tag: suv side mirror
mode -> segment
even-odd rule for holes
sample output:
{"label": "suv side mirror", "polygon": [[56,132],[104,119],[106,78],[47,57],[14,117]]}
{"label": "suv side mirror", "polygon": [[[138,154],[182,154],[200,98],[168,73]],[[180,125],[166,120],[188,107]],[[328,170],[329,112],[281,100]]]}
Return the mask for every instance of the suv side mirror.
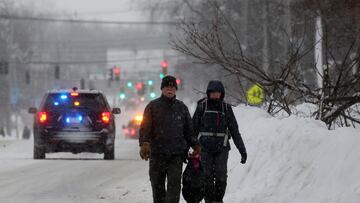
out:
{"label": "suv side mirror", "polygon": [[37,112],[37,108],[33,107],[31,107],[28,109],[28,113],[32,114],[36,114]]}
{"label": "suv side mirror", "polygon": [[113,114],[121,114],[121,109],[119,108],[113,108],[112,111]]}

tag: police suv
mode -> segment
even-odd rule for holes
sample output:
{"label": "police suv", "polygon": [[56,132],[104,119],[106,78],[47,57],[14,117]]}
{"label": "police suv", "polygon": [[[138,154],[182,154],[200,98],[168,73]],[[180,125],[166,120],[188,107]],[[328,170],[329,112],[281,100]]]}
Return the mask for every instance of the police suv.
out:
{"label": "police suv", "polygon": [[33,107],[29,109],[29,113],[34,114],[34,148],[33,155],[34,159],[45,159],[46,153],[65,152],[70,152],[74,154],[83,152],[100,153],[104,153],[104,160],[114,160],[115,120],[114,114],[121,114],[120,108],[115,108],[111,109],[105,97],[101,92],[92,90],[80,90],[74,88],[71,90],[60,90],[48,92],[44,97],[40,105],[39,109]]}

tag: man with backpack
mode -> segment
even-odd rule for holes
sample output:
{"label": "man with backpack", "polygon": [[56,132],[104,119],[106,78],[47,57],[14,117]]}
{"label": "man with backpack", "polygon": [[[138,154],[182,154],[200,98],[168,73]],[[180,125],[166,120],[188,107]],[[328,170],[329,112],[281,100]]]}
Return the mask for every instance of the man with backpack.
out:
{"label": "man with backpack", "polygon": [[227,166],[228,156],[230,148],[229,140],[231,137],[242,157],[241,163],[245,165],[247,158],[247,154],[246,149],[238,129],[238,125],[231,106],[224,102],[225,93],[225,89],[221,81],[210,81],[207,88],[207,97],[199,101],[193,117],[193,120],[195,135],[197,135],[202,148],[201,161],[204,173],[205,189],[205,203],[221,203],[225,194],[227,183]]}
{"label": "man with backpack", "polygon": [[[187,106],[182,102],[176,99],[176,93],[177,87],[176,78],[171,76],[167,76],[162,79],[161,87],[162,93],[161,97],[150,102],[145,109],[140,129],[140,154],[141,158],[146,160],[150,159],[149,168],[149,173],[152,189],[154,203],[178,203],[180,200],[182,166],[184,160],[188,154],[189,146],[194,149],[193,155],[199,155],[202,150],[194,134],[191,117]],[[167,186],[165,191],[166,178],[167,180]]]}

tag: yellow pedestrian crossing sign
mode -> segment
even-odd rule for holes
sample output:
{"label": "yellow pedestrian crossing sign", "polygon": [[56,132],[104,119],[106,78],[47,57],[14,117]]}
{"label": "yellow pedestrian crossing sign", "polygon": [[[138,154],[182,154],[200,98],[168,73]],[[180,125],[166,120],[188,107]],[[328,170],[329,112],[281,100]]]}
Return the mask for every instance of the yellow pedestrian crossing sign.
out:
{"label": "yellow pedestrian crossing sign", "polygon": [[254,84],[247,92],[247,100],[250,105],[261,105],[263,103],[264,99],[264,93],[263,88],[258,84]]}

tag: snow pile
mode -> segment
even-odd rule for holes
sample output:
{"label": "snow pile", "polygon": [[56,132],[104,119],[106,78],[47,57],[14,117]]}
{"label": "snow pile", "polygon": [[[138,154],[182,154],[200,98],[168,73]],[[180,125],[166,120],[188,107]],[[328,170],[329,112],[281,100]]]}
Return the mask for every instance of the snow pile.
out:
{"label": "snow pile", "polygon": [[244,165],[239,164],[240,156],[234,146],[231,152],[228,169],[229,175],[228,189],[224,202],[274,202],[278,203],[285,202],[342,202],[346,203],[359,202],[360,198],[360,146],[360,133],[358,129],[344,128],[329,132],[323,122],[293,116],[288,118],[280,119],[273,118],[260,109],[242,106],[234,109],[248,152],[248,163]]}

